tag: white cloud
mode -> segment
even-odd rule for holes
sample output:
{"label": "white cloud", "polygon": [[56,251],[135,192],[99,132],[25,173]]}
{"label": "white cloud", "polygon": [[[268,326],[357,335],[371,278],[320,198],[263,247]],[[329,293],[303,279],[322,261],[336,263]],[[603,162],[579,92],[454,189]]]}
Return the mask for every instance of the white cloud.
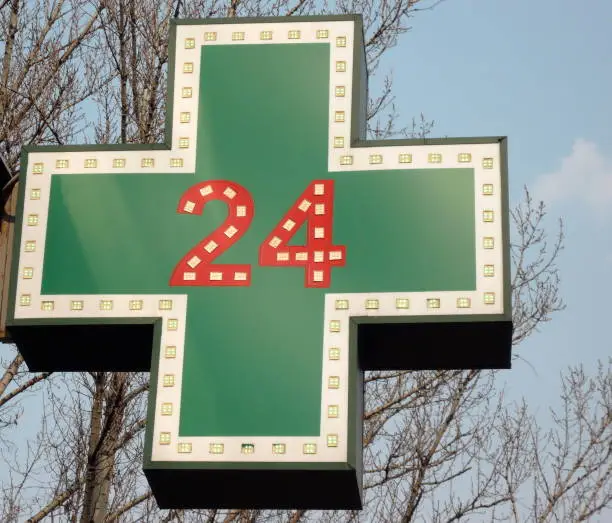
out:
{"label": "white cloud", "polygon": [[562,160],[560,168],[555,172],[538,177],[533,188],[534,196],[548,204],[553,203],[575,202],[585,205],[588,209],[602,217],[606,217],[612,214],[612,157],[602,152],[595,143],[582,139],[577,139],[573,145],[571,154]]}

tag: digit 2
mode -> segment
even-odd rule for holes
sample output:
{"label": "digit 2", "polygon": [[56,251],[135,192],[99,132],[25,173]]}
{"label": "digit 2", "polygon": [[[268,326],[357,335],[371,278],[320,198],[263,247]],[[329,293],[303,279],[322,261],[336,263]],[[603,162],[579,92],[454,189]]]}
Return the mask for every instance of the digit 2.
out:
{"label": "digit 2", "polygon": [[171,286],[249,286],[251,282],[251,264],[212,264],[213,261],[235,243],[248,230],[254,215],[254,202],[248,191],[242,186],[234,182],[222,180],[200,182],[184,192],[179,202],[177,213],[202,215],[205,204],[212,200],[220,200],[226,203],[229,210],[228,215],[223,224],[193,247],[176,265],[169,281]]}

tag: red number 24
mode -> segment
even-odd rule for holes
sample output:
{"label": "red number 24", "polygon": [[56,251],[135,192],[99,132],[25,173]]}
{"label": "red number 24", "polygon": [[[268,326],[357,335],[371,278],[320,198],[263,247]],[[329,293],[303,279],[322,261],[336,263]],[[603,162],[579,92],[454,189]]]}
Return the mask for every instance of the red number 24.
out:
{"label": "red number 24", "polygon": [[[345,265],[346,247],[332,244],[334,187],[334,180],[316,180],[311,182],[259,247],[259,262],[261,266],[305,267],[305,287],[326,288],[330,286],[332,267]],[[177,264],[170,279],[170,286],[249,286],[251,282],[251,264],[212,264],[213,260],[223,253],[243,235],[250,225],[254,215],[254,202],[248,191],[242,186],[234,182],[217,180],[198,183],[187,190],[180,199],[177,212],[184,214],[202,214],[205,204],[212,200],[222,200],[229,206],[228,216],[222,225],[192,248]],[[307,238],[305,246],[294,246],[288,244],[291,239],[307,221]]]}

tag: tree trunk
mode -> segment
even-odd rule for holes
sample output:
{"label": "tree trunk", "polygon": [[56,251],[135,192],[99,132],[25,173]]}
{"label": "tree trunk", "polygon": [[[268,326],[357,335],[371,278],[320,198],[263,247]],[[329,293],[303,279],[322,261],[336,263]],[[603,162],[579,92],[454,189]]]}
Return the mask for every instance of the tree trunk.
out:
{"label": "tree trunk", "polygon": [[92,404],[91,426],[89,444],[88,463],[85,482],[85,494],[80,523],[101,523],[105,521],[109,511],[108,503],[115,462],[115,455],[123,422],[125,407],[125,396],[127,381],[127,373],[117,373],[112,375],[98,372],[94,379],[95,386]]}

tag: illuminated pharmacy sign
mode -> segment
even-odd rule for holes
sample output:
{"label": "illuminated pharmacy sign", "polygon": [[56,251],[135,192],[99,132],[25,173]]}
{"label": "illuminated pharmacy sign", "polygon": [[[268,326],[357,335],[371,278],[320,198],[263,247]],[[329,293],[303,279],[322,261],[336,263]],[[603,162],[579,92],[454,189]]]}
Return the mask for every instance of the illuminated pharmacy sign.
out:
{"label": "illuminated pharmacy sign", "polygon": [[144,463],[145,472],[160,507],[361,508],[363,372],[372,369],[509,368],[511,319],[509,283],[505,138],[365,141],[366,77],[361,17],[360,16],[179,21],[171,27],[167,131],[165,144],[26,148],[24,152],[9,327],[31,370],[152,371]]}

